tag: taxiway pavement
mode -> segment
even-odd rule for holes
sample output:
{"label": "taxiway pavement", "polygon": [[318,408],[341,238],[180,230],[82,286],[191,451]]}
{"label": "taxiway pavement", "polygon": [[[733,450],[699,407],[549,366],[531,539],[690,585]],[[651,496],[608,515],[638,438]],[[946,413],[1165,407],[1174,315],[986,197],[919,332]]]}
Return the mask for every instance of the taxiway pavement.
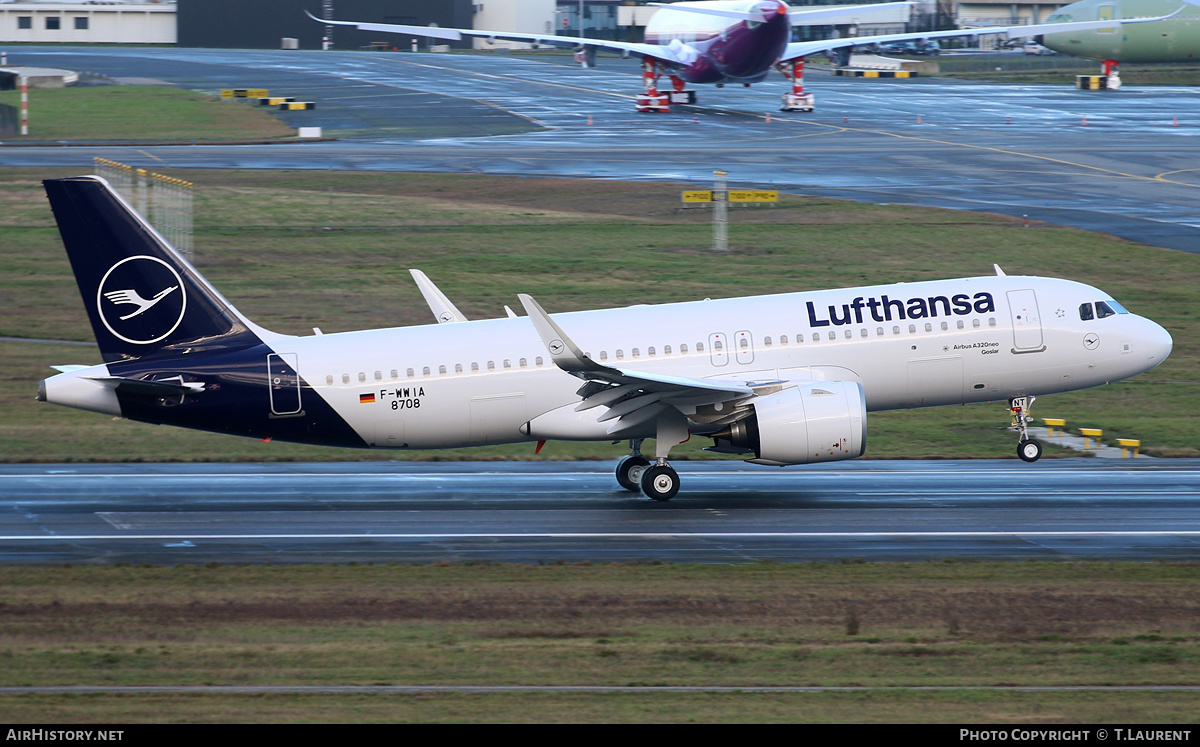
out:
{"label": "taxiway pavement", "polygon": [[0,147],[0,165],[89,165],[94,155],[151,168],[267,168],[464,172],[709,182],[714,169],[726,170],[734,183],[876,202],[915,204],[995,212],[1115,234],[1132,240],[1187,251],[1200,251],[1200,125],[1194,88],[1128,86],[1119,92],[1076,91],[1065,76],[1061,86],[972,83],[942,79],[875,81],[809,74],[818,109],[812,114],[781,114],[776,110],[786,83],[780,78],[748,88],[697,87],[701,103],[662,115],[636,114],[631,98],[641,89],[635,61],[605,58],[591,71],[506,55],[239,50],[28,47],[11,53],[13,63],[76,68],[117,78],[149,75],[197,90],[260,86],[317,102],[317,110],[286,114],[288,124],[322,126],[327,134],[354,136],[340,141],[290,145]]}

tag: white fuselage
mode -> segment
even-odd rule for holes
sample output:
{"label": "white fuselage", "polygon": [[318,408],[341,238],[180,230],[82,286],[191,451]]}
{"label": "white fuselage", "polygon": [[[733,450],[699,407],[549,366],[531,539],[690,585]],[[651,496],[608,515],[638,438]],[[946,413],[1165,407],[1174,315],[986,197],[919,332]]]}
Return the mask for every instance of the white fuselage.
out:
{"label": "white fuselage", "polygon": [[[1070,281],[1033,277],[990,276],[961,279],[554,314],[555,321],[593,361],[626,371],[741,382],[854,381],[863,386],[869,411],[995,400],[1087,388],[1128,377],[1158,365],[1171,350],[1171,338],[1156,322],[1128,313],[1082,320],[1079,306],[1113,299],[1100,290]],[[271,340],[272,347],[371,445],[382,447],[439,448],[551,438],[589,440],[607,439],[596,410],[560,417],[538,417],[579,403],[580,380],[556,368],[529,318],[523,317]]]}

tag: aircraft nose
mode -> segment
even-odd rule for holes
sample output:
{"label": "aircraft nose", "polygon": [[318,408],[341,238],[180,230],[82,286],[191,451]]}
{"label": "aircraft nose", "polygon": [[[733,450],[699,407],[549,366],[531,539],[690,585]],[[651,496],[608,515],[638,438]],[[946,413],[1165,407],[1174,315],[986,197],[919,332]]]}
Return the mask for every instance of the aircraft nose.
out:
{"label": "aircraft nose", "polygon": [[1143,334],[1144,343],[1149,357],[1148,362],[1152,367],[1160,364],[1169,356],[1173,348],[1173,338],[1162,326],[1146,318],[1144,322],[1146,328]]}

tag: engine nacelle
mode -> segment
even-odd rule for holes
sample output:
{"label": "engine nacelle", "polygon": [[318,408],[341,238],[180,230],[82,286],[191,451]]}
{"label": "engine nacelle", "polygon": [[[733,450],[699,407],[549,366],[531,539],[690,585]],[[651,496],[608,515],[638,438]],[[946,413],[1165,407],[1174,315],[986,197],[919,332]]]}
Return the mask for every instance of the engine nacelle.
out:
{"label": "engine nacelle", "polygon": [[789,387],[773,394],[748,401],[755,411],[753,415],[736,423],[723,433],[715,435],[718,451],[754,451],[756,458],[750,462],[777,466],[842,460],[859,457],[865,452],[867,429],[865,394],[860,383],[845,381],[827,381]]}

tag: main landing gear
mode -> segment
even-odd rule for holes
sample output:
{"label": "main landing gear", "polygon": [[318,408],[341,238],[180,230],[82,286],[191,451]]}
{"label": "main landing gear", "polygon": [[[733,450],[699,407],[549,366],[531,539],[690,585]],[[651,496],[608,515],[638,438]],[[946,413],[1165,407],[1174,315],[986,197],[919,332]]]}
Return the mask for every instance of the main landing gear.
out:
{"label": "main landing gear", "polygon": [[621,487],[628,491],[635,492],[640,491],[642,473],[649,467],[650,461],[640,454],[640,449],[643,439],[630,439],[631,454],[621,459],[616,468],[616,478]]}
{"label": "main landing gear", "polygon": [[659,416],[656,428],[655,459],[653,463],[640,453],[642,438],[630,439],[631,454],[621,459],[616,468],[616,479],[624,489],[634,492],[640,489],[646,496],[656,501],[665,502],[670,500],[679,492],[680,480],[677,471],[668,464],[667,458],[671,447],[687,440],[690,436],[686,418],[673,407]]}
{"label": "main landing gear", "polygon": [[1042,447],[1040,442],[1029,437],[1028,433],[1029,411],[1036,398],[1035,396],[1013,398],[1009,403],[1014,423],[1020,434],[1017,452],[1019,458],[1026,462],[1035,462],[1042,456]]}

